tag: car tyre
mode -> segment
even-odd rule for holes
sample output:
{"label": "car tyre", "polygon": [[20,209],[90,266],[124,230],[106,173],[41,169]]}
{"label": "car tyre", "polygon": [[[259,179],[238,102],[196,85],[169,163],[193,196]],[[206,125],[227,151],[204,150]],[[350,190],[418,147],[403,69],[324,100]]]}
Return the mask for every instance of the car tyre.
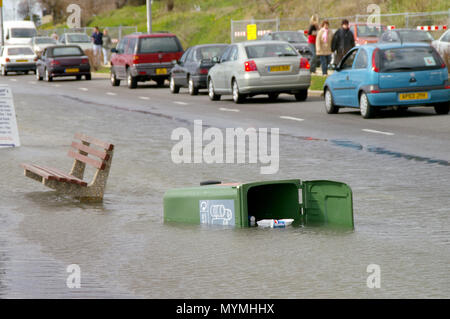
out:
{"label": "car tyre", "polygon": [[298,93],[295,93],[294,95],[296,100],[299,101],[304,101],[306,100],[308,95],[308,91],[307,90],[303,90]]}
{"label": "car tyre", "polygon": [[48,69],[45,69],[45,81],[50,82],[52,82],[53,81],[53,77],[49,74]]}
{"label": "car tyre", "polygon": [[115,87],[120,86],[120,80],[118,80],[115,72],[112,67],[111,70],[110,78],[111,82],[111,85]]}
{"label": "car tyre", "polygon": [[191,76],[189,76],[188,81],[188,88],[189,94],[193,96],[198,94],[199,89],[196,87],[194,82]]}
{"label": "car tyre", "polygon": [[132,89],[136,89],[137,87],[137,81],[136,77],[133,77],[130,70],[128,68],[127,73],[127,83],[129,88]]}
{"label": "car tyre", "polygon": [[363,118],[368,119],[374,117],[375,113],[375,109],[374,108],[370,103],[367,97],[366,93],[362,92],[360,96],[360,111]]}
{"label": "car tyre", "polygon": [[273,102],[277,100],[279,96],[279,93],[269,93],[268,95],[269,101],[272,101]]}
{"label": "car tyre", "polygon": [[157,86],[158,87],[163,87],[165,83],[165,79],[158,79],[156,80]]}
{"label": "car tyre", "polygon": [[38,81],[42,81],[43,79],[43,78],[40,74],[39,69],[36,69],[36,80]]}
{"label": "car tyre", "polygon": [[245,100],[245,96],[239,92],[239,89],[238,84],[236,80],[233,80],[232,85],[232,93],[233,101],[237,104],[241,103]]}
{"label": "car tyre", "polygon": [[444,115],[449,113],[450,107],[450,102],[444,102],[446,103],[441,103],[434,106],[435,111],[437,114]]}
{"label": "car tyre", "polygon": [[328,89],[326,89],[325,94],[325,109],[328,114],[337,114],[339,111],[339,107],[334,104],[333,97],[331,91]]}
{"label": "car tyre", "polygon": [[173,94],[178,94],[180,90],[180,86],[177,86],[175,83],[175,81],[173,77],[171,76],[169,83],[170,92]]}
{"label": "car tyre", "polygon": [[215,101],[219,101],[221,97],[222,96],[215,93],[215,92],[213,83],[211,78],[209,78],[208,81],[208,93],[210,100]]}
{"label": "car tyre", "polygon": [[92,79],[92,75],[90,73],[86,75],[85,76],[85,80],[90,81]]}
{"label": "car tyre", "polygon": [[1,72],[2,76],[7,76],[8,75],[8,71],[7,73],[5,66],[2,66],[1,68]]}
{"label": "car tyre", "polygon": [[77,79],[78,81],[82,79],[82,76],[81,75],[77,75],[76,77],[76,81]]}

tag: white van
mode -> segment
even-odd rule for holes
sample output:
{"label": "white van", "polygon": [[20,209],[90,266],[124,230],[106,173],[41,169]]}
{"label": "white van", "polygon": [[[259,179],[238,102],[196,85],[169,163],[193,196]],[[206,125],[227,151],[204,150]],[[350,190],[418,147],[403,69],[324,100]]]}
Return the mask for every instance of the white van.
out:
{"label": "white van", "polygon": [[3,33],[5,44],[13,45],[18,44],[30,44],[33,37],[37,35],[37,30],[34,22],[30,21],[4,21]]}

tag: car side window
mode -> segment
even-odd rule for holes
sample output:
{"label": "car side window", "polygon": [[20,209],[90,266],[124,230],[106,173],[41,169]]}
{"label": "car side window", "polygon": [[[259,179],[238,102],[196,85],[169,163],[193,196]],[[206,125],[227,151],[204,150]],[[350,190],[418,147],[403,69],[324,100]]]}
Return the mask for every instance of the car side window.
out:
{"label": "car side window", "polygon": [[125,54],[133,54],[135,53],[136,43],[137,43],[136,38],[130,38],[127,45],[125,50]]}
{"label": "car side window", "polygon": [[343,70],[344,69],[350,69],[352,68],[355,57],[358,50],[353,50],[347,55],[341,63],[341,67],[339,67]]}
{"label": "car side window", "polygon": [[117,46],[116,50],[117,50],[119,54],[125,53],[124,52],[124,50],[125,44],[127,40],[126,38],[124,39],[122,39]]}
{"label": "car side window", "polygon": [[221,58],[221,62],[225,62],[228,61],[228,58],[232,49],[232,46],[231,46],[227,48],[223,54]]}
{"label": "car side window", "polygon": [[450,42],[450,32],[447,32],[443,38],[442,41],[445,42]]}
{"label": "car side window", "polygon": [[186,62],[187,58],[188,54],[189,55],[192,50],[190,47],[189,49],[187,49],[180,59],[179,62],[182,63]]}
{"label": "car side window", "polygon": [[367,67],[368,63],[368,57],[366,52],[364,49],[360,49],[358,55],[357,55],[354,68],[357,69],[364,69]]}
{"label": "car side window", "polygon": [[232,51],[231,49],[229,61],[236,61],[238,58],[238,50],[237,46],[233,46]]}

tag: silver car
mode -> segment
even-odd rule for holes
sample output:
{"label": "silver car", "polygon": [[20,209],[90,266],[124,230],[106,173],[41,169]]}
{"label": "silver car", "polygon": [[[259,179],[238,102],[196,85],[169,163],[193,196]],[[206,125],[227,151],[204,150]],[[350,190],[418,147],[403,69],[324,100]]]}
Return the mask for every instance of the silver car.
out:
{"label": "silver car", "polygon": [[230,45],[221,57],[212,59],[217,63],[208,72],[208,84],[209,96],[211,100],[219,100],[222,95],[231,94],[235,103],[240,103],[247,97],[262,94],[267,94],[271,100],[276,100],[281,92],[295,95],[296,100],[301,101],[306,100],[311,78],[309,61],[302,57],[292,45],[283,41],[249,41]]}
{"label": "silver car", "polygon": [[52,46],[57,44],[56,40],[50,37],[43,37],[37,36],[32,39],[31,44],[34,51],[40,57],[42,53],[47,47]]}

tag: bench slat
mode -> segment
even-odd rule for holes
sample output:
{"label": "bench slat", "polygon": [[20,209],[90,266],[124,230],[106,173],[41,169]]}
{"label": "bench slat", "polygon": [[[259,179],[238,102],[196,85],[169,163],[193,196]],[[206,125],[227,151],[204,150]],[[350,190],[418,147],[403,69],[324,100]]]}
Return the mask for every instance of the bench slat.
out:
{"label": "bench slat", "polygon": [[21,165],[24,169],[29,171],[42,177],[45,179],[50,180],[58,180],[58,178],[52,174],[33,166],[34,165],[25,164],[21,164]]}
{"label": "bench slat", "polygon": [[106,165],[105,163],[88,157],[79,153],[73,152],[75,151],[70,150],[68,153],[68,156],[73,158],[86,164],[88,164],[98,169],[103,170],[105,169]]}
{"label": "bench slat", "polygon": [[87,182],[65,173],[55,168],[43,167],[44,166],[34,165],[33,166],[46,171],[53,174],[58,175],[66,179],[66,183],[67,182],[80,185],[81,186],[86,186],[88,185]]}
{"label": "bench slat", "polygon": [[74,138],[83,141],[90,143],[103,148],[108,151],[112,151],[114,147],[114,145],[109,143],[104,142],[96,138],[91,137],[81,133],[76,133]]}
{"label": "bench slat", "polygon": [[108,155],[105,151],[101,151],[93,148],[86,145],[75,142],[72,142],[71,147],[75,148],[74,149],[82,151],[96,156],[102,160],[107,161],[109,158],[109,153]]}

